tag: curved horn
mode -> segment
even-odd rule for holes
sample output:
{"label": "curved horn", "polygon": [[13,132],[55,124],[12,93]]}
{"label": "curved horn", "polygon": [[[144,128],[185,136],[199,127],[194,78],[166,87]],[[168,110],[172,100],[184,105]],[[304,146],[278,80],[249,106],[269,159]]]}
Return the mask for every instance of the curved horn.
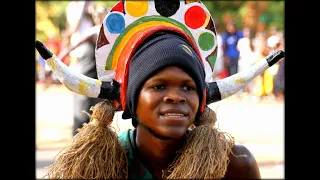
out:
{"label": "curved horn", "polygon": [[260,60],[253,66],[249,69],[245,71],[240,72],[226,78],[213,82],[207,83],[206,92],[206,103],[209,104],[226,98],[234,94],[243,88],[257,76],[276,63],[285,56],[285,55],[284,51],[280,50],[278,50],[273,53]]}
{"label": "curved horn", "polygon": [[103,82],[99,80],[91,78],[79,73],[71,71],[71,69],[67,66],[49,50],[47,48],[44,44],[37,40],[36,39],[35,46],[37,50],[41,56],[46,62],[46,63],[56,75],[60,82],[70,90],[79,94],[95,98],[102,98],[110,100],[118,100],[120,93],[119,89],[119,85],[116,81],[110,82]]}

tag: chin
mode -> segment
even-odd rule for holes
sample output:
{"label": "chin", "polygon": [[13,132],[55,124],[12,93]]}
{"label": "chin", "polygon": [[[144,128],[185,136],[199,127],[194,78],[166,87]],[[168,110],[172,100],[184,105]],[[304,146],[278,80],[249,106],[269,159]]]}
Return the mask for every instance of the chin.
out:
{"label": "chin", "polygon": [[160,132],[162,136],[171,137],[169,138],[177,139],[181,138],[185,135],[188,128],[186,127],[187,128],[181,127],[167,127],[165,128]]}

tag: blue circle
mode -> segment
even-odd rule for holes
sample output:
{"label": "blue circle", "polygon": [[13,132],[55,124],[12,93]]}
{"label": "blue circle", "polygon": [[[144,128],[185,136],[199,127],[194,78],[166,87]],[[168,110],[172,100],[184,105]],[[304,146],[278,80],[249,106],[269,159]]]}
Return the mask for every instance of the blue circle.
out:
{"label": "blue circle", "polygon": [[125,21],[122,15],[121,15],[117,13],[113,13],[109,15],[106,20],[106,27],[108,28],[109,32],[114,34],[118,34],[124,31],[125,27]]}

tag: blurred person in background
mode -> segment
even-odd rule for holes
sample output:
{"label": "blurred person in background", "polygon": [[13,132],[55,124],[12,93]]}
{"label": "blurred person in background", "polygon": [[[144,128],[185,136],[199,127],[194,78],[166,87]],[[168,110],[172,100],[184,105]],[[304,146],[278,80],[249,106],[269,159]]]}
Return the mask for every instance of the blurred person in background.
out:
{"label": "blurred person in background", "polygon": [[[39,79],[40,82],[43,83],[43,90],[47,90],[52,84],[61,84],[52,72],[52,71],[45,62],[43,58],[41,56],[37,58],[37,60],[40,66],[39,67],[38,71],[37,71]],[[60,37],[59,36],[53,33],[49,35],[49,38],[43,43],[49,48],[53,50],[51,51],[57,54],[60,53],[61,48],[60,39],[59,41]]]}
{"label": "blurred person in background", "polygon": [[227,69],[228,73],[228,76],[230,76],[237,73],[238,71],[238,62],[240,53],[238,49],[237,50],[237,46],[239,39],[243,38],[243,34],[241,30],[238,30],[234,22],[233,21],[229,21],[226,25],[226,30],[222,35],[223,44],[224,56],[225,65]]}
{"label": "blurred person in background", "polygon": [[72,1],[67,5],[66,10],[66,18],[67,22],[65,31],[64,36],[69,39],[67,46],[71,45],[76,47],[70,53],[71,62],[70,66],[75,69],[80,68],[77,70],[81,71],[79,64],[78,66],[77,64],[78,62],[82,63],[82,59],[87,55],[90,54],[91,45],[91,41],[87,41],[86,43],[82,43],[81,45],[75,46],[80,42],[80,37],[90,28],[94,26],[94,23],[92,15],[92,9],[94,5],[95,4],[91,1],[84,1],[74,0],[76,1]]}
{"label": "blurred person in background", "polygon": [[[95,23],[93,15],[95,10],[95,4],[91,1],[71,1],[68,5],[66,9],[66,16],[68,24],[66,33],[67,32],[66,36],[70,39],[70,43],[59,56],[61,59],[69,53],[70,59],[70,67],[74,70],[89,77],[93,78],[97,78],[97,75],[95,59],[95,48],[96,36],[88,36],[88,32],[91,32],[93,27],[95,26]],[[91,98],[80,94],[74,93],[74,114],[73,135],[77,135],[77,129],[81,128],[83,124],[89,122],[90,118],[82,111],[89,112],[91,107],[102,100],[98,98]]]}
{"label": "blurred person in background", "polygon": [[[275,64],[275,66],[273,66],[264,72],[263,76],[264,90],[264,99],[269,100],[273,100],[277,97],[275,97],[274,88],[275,83],[274,80],[275,77],[278,72],[279,66],[279,64]],[[280,44],[279,29],[275,27],[271,26],[266,34],[267,34],[265,43],[266,45],[263,53],[265,54],[263,55],[271,54],[277,50],[278,50]]]}
{"label": "blurred person in background", "polygon": [[[284,87],[285,76],[284,71],[285,63],[285,59],[282,59],[277,65],[272,68],[273,72],[273,84],[274,82],[273,91],[274,95],[277,101],[283,102],[284,98],[284,91],[285,85]],[[277,30],[267,39],[267,43],[270,49],[270,53],[280,49],[284,49],[284,41],[283,32],[282,32],[279,30]]]}
{"label": "blurred person in background", "polygon": [[224,57],[223,42],[221,33],[218,28],[220,23],[218,22],[220,21],[215,21],[217,29],[217,35],[216,33],[217,43],[217,47],[218,45],[217,52],[217,56],[215,64],[212,75],[212,79],[213,81],[227,77],[226,76],[225,72],[226,70],[224,64]]}
{"label": "blurred person in background", "polygon": [[[104,18],[108,11],[108,9],[102,6],[94,6],[94,10],[92,12],[92,19],[95,25],[89,28],[84,32],[83,32],[81,36],[78,37],[78,41],[77,42],[72,44],[68,41],[70,39],[65,39],[66,43],[64,43],[65,45],[61,52],[58,54],[59,59],[63,59],[67,57],[73,50],[77,48],[81,45],[87,42],[91,42],[96,43],[96,39],[97,39],[100,28]],[[67,37],[66,35],[62,37]]]}
{"label": "blurred person in background", "polygon": [[[265,31],[261,30],[256,32],[254,37],[252,41],[254,49],[254,61],[255,63],[265,55],[268,54],[266,50],[267,50],[266,35]],[[254,102],[259,102],[264,94],[264,73],[260,73],[252,82],[253,82],[252,96],[253,94],[252,100],[256,101]]]}
{"label": "blurred person in background", "polygon": [[[240,55],[239,53],[238,70],[239,72],[244,71],[253,66],[255,62],[254,61],[255,57],[254,56],[254,48],[252,42],[251,31],[252,30],[248,28],[244,28],[243,31],[243,35],[244,37],[239,39],[237,46],[237,50],[238,48]],[[252,93],[253,86],[253,82],[251,82],[241,91],[239,91],[240,95],[242,98],[251,97]]]}

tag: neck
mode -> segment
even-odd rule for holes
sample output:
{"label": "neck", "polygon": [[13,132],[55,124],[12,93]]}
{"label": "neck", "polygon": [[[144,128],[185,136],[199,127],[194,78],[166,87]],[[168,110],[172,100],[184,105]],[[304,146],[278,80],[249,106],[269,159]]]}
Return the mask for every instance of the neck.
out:
{"label": "neck", "polygon": [[136,140],[137,147],[139,150],[141,156],[145,165],[150,169],[157,169],[161,168],[163,170],[167,169],[167,168],[173,161],[176,156],[176,152],[182,148],[183,144],[183,137],[177,139],[173,139],[165,140],[159,139],[150,134],[147,130],[139,125],[138,125],[137,129]]}

